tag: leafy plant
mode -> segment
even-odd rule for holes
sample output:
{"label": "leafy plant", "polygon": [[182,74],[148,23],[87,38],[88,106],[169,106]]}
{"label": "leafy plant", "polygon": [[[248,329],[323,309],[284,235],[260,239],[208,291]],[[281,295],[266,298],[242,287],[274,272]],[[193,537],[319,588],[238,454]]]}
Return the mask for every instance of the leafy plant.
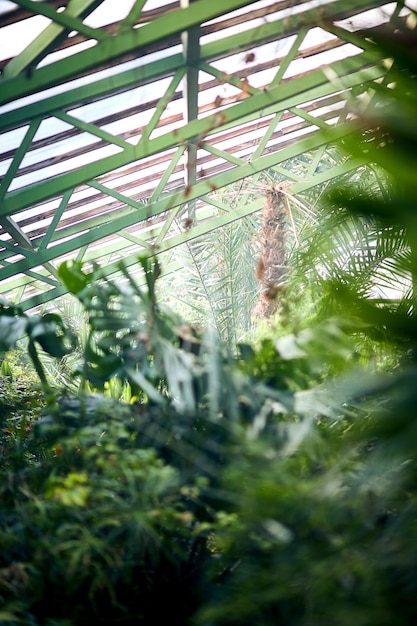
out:
{"label": "leafy plant", "polygon": [[[212,332],[187,323],[157,302],[160,268],[156,259],[141,260],[146,286],[141,290],[122,264],[118,283],[105,279],[97,268],[89,275],[79,263],[66,263],[60,267],[60,277],[82,304],[88,316],[88,331],[79,375],[82,382],[80,395],[52,395],[39,359],[39,348],[60,354],[73,344],[61,319],[56,316],[31,318],[11,305],[3,305],[1,321],[3,347],[8,350],[23,333],[27,333],[29,355],[33,359],[48,398],[43,416],[24,437],[25,454],[21,454],[21,441],[7,436],[2,442],[9,462],[0,469],[0,619],[6,624],[155,624],[173,618],[185,625],[327,626],[413,624],[417,618],[416,521],[416,329],[414,291],[416,231],[414,218],[416,133],[404,133],[402,123],[415,120],[415,57],[407,51],[416,34],[408,29],[378,41],[396,61],[392,70],[393,86],[381,85],[382,103],[366,112],[372,131],[355,143],[393,176],[391,195],[375,199],[352,193],[333,196],[333,203],[360,215],[365,238],[369,224],[378,227],[372,260],[385,254],[379,248],[391,234],[404,242],[396,250],[406,253],[412,288],[398,304],[377,301],[354,280],[354,267],[327,285],[340,314],[288,335],[265,337],[255,346],[241,342],[233,355]],[[358,352],[357,333],[397,348],[386,372],[366,363]],[[129,384],[129,403],[116,401],[99,392],[111,388],[119,397]],[[399,174],[397,159],[405,150],[407,164]],[[62,348],[53,348],[52,337]],[[6,366],[2,376],[11,378]]]}
{"label": "leafy plant", "polygon": [[[393,61],[389,85],[380,84],[371,107],[359,111],[360,130],[367,129],[365,135],[357,135],[345,146],[354,154],[364,151],[388,180],[387,192],[375,195],[359,187],[340,187],[330,195],[330,247],[320,247],[315,257],[325,278],[317,282],[328,289],[327,312],[343,314],[350,335],[366,337],[370,344],[391,345],[396,351],[388,374],[354,369],[324,386],[348,411],[337,419],[319,417],[319,427],[305,430],[298,421],[293,427],[300,432],[288,455],[269,447],[267,440],[255,450],[252,443],[241,449],[238,462],[225,469],[223,487],[236,496],[239,523],[221,533],[220,542],[230,564],[228,575],[213,601],[200,612],[201,623],[208,624],[365,624],[411,624],[416,620],[415,529],[416,511],[415,467],[416,429],[415,425],[416,333],[414,282],[415,271],[416,124],[414,29],[405,27],[371,34],[375,41]],[[397,299],[383,291],[384,298],[375,297],[375,289],[393,286],[401,289]],[[316,239],[328,246],[329,240],[321,231]]]}
{"label": "leafy plant", "polygon": [[[173,310],[177,311],[186,319],[199,326],[211,326],[226,345],[231,348],[247,334],[253,326],[252,315],[259,289],[258,282],[255,277],[256,259],[259,252],[259,243],[257,239],[258,220],[257,216],[247,216],[179,247],[175,252],[175,260],[181,263],[181,270],[169,278],[162,277],[158,288]],[[243,202],[244,194],[236,192],[222,195],[219,192],[219,201],[232,210],[239,207],[238,201]]]}
{"label": "leafy plant", "polygon": [[39,354],[39,348],[53,357],[62,357],[73,350],[76,340],[74,334],[70,332],[63,322],[61,317],[54,313],[48,313],[41,315],[29,315],[23,312],[18,306],[5,302],[0,302],[0,353],[15,348],[19,339],[25,337],[27,341],[27,352],[46,392],[50,390],[49,384]]}

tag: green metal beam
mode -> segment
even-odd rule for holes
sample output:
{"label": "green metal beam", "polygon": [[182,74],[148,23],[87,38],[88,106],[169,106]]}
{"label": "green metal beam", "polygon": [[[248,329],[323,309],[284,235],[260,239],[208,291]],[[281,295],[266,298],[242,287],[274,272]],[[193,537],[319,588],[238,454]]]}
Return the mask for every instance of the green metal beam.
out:
{"label": "green metal beam", "polygon": [[41,122],[41,118],[34,118],[31,122],[27,131],[17,150],[16,151],[11,163],[6,173],[2,179],[0,185],[0,201],[4,198],[12,181],[15,176],[18,169],[39,127]]}
{"label": "green metal beam", "polygon": [[[10,78],[16,76],[26,69],[33,67],[52,50],[56,48],[67,36],[71,29],[65,27],[56,23],[52,23],[19,54],[9,61],[7,65],[3,68],[3,78]],[[65,10],[65,14],[83,19],[96,9],[104,0],[70,0]],[[39,9],[39,4],[36,5],[35,10]]]}
{"label": "green metal beam", "polygon": [[7,282],[7,290],[10,292],[17,289],[36,286],[36,288],[45,289],[45,285],[59,285],[59,281],[51,277],[50,272],[42,268],[36,271],[29,270],[22,276],[17,275],[12,279]]}
{"label": "green metal beam", "polygon": [[95,188],[104,194],[114,198],[122,203],[124,203],[131,208],[139,210],[139,211],[146,210],[148,206],[145,202],[140,202],[133,199],[125,195],[98,182],[93,180],[89,182],[89,185]]}
{"label": "green metal beam", "polygon": [[[9,233],[12,238],[18,245],[12,245],[8,242],[1,242],[6,247],[10,246],[10,250],[12,255],[19,253],[27,257],[29,253],[36,253],[32,243],[25,233],[21,229],[10,217],[6,216],[1,219],[0,222],[1,226]],[[47,262],[44,265],[46,270],[53,276],[56,276],[56,269],[51,263]]]}
{"label": "green metal beam", "polygon": [[239,89],[244,90],[245,93],[249,94],[254,95],[262,91],[249,85],[248,81],[232,74],[228,74],[212,66],[207,62],[200,62],[199,67],[200,70],[215,77],[217,79],[222,83],[226,83]]}
{"label": "green metal beam", "polygon": [[[306,101],[333,93],[334,88],[324,71],[320,69],[311,73],[253,96],[220,112],[215,113],[200,120],[194,120],[177,130],[149,140],[143,145],[134,146],[130,145],[120,153],[104,158],[73,171],[59,175],[52,179],[34,184],[27,188],[20,189],[7,194],[0,210],[0,216],[14,213],[60,194],[67,190],[108,172],[138,160],[174,147],[179,144],[185,143],[195,137],[205,138],[209,135],[232,126],[237,122],[247,121],[252,115],[254,120],[269,113],[276,113]],[[380,78],[386,71],[384,67],[369,66],[370,61],[367,52],[356,56],[336,62],[330,66],[335,75],[341,76],[340,81],[345,89]]]}
{"label": "green metal beam", "polygon": [[1,225],[11,236],[14,242],[17,243],[20,248],[21,249],[17,249],[13,243],[5,242],[0,242],[5,245],[9,244],[11,249],[13,253],[20,252],[24,255],[24,249],[33,249],[30,241],[25,234],[20,228],[10,217],[6,216],[1,219]]}
{"label": "green metal beam", "polygon": [[152,247],[153,246],[146,241],[126,231],[120,231],[118,234],[124,239],[140,247],[149,251],[151,251]]}
{"label": "green metal beam", "polygon": [[292,107],[288,110],[295,115],[303,119],[313,126],[317,126],[318,128],[325,129],[329,128],[331,126],[321,119],[312,115],[306,111],[298,107]]}
{"label": "green metal beam", "polygon": [[[263,201],[237,208],[225,207],[213,191],[273,168],[286,180],[292,180],[291,193],[299,193],[362,164],[354,160],[319,172],[318,167],[328,145],[351,132],[352,126],[341,119],[327,123],[331,113],[321,119],[304,110],[305,103],[346,91],[359,84],[370,84],[384,77],[387,72],[374,48],[357,35],[347,35],[363,52],[286,81],[282,80],[310,28],[319,26],[332,32],[334,22],[381,5],[380,1],[336,0],[318,7],[307,4],[305,10],[274,21],[270,20],[231,35],[219,33],[218,38],[200,47],[199,32],[202,23],[252,4],[256,0],[181,0],[182,8],[161,16],[139,28],[133,29],[145,4],[144,0],[137,0],[114,36],[103,30],[91,28],[82,23],[85,16],[99,0],[70,0],[67,10],[59,14],[47,3],[30,0],[14,1],[55,21],[19,55],[6,66],[6,71],[0,79],[0,105],[37,93],[38,101],[9,110],[0,117],[0,131],[27,125],[28,129],[10,164],[0,187],[0,222],[18,245],[6,240],[0,256],[0,277],[6,288],[19,288],[18,299],[35,289],[44,292],[24,302],[28,309],[34,302],[45,303],[66,291],[47,272],[56,272],[51,261],[78,254],[78,258],[101,263],[106,259],[106,272],[110,275],[118,270],[115,258],[126,257],[127,264],[135,262],[138,247],[148,255],[168,250],[260,209]],[[47,179],[47,160],[26,167],[23,160],[30,150],[42,147],[31,142],[41,122],[54,116],[92,138],[91,150],[106,143],[116,147],[119,152]],[[154,109],[147,103],[150,120],[136,145],[127,140],[134,132],[115,135],[105,130],[104,122],[84,122],[68,111],[104,98],[149,84],[170,76],[170,85]],[[232,54],[286,38],[296,34],[294,42],[269,85],[262,91],[237,75],[223,73],[209,64]],[[242,90],[247,97],[198,120],[198,78],[200,69]],[[129,198],[130,180],[123,185],[105,175],[129,165],[129,175],[149,157],[161,154],[158,164],[166,157],[166,166],[155,189],[149,191],[150,199],[143,202]],[[93,47],[32,71],[32,66],[53,49],[70,28],[98,41]],[[147,53],[150,46],[162,50],[162,40],[182,36],[184,54],[174,55],[119,73],[110,66]],[[46,232],[36,225],[33,237],[29,238],[11,216],[50,200],[61,199],[53,215],[49,206],[47,212],[50,222]],[[240,156],[246,153],[245,138],[227,151],[221,142],[230,140],[238,126],[259,121],[266,134],[251,151],[250,162]],[[183,98],[185,105],[184,123],[174,130],[162,132],[162,115],[171,100],[180,96],[177,90],[182,79],[184,86]],[[282,164],[306,151],[317,151],[305,168],[305,176],[288,171]],[[68,224],[70,212],[77,209],[81,202],[76,195],[84,184],[99,191],[88,197],[79,223]],[[210,175],[198,182],[196,172],[197,152],[200,148],[210,153],[200,160],[203,166],[210,162]],[[278,125],[286,111],[305,120],[282,128],[285,139],[277,136]],[[197,217],[189,228],[181,229],[179,218],[186,205]],[[184,153],[187,165],[184,185],[176,177]],[[85,76],[92,80],[82,86],[68,89],[70,80]],[[39,175],[39,181],[19,188],[26,174]],[[50,97],[42,90],[63,85],[63,93]],[[103,212],[94,213],[94,201],[107,202],[102,196],[109,198]],[[94,72],[107,67],[108,77],[96,80]],[[33,213],[27,213],[21,223],[34,224]],[[71,166],[72,153],[63,157],[63,168]],[[216,162],[215,158],[226,160],[226,169]],[[164,189],[178,184],[180,188],[164,193]],[[153,175],[146,172],[146,188]],[[115,181],[123,193],[110,187]],[[309,134],[296,136],[307,127]],[[14,190],[8,191],[14,179]]]}
{"label": "green metal beam", "polygon": [[40,293],[22,302],[18,300],[15,302],[20,303],[21,308],[27,311],[31,309],[45,304],[48,302],[55,300],[64,296],[68,293],[65,287],[61,284],[45,293]]}
{"label": "green metal beam", "polygon": [[309,29],[305,26],[301,26],[289,51],[284,58],[278,69],[276,74],[274,78],[271,83],[271,87],[277,85],[282,81],[283,77],[299,51],[302,43],[307,35]]}
{"label": "green metal beam", "polygon": [[286,149],[262,157],[257,160],[224,172],[217,177],[197,183],[189,192],[189,196],[185,197],[183,189],[166,195],[154,204],[144,205],[142,208],[83,233],[67,241],[59,242],[51,248],[32,254],[28,253],[26,258],[10,266],[0,269],[0,280],[7,278],[18,272],[23,273],[33,267],[59,257],[73,252],[82,246],[89,245],[148,218],[183,205],[185,201],[194,199],[206,194],[216,188],[226,186],[268,168],[272,167],[308,150],[314,149],[326,143],[334,142],[352,132],[352,127],[349,123],[330,129],[327,133],[317,132]]}
{"label": "green metal beam", "polygon": [[62,111],[55,111],[55,117],[81,130],[94,136],[98,137],[107,143],[116,145],[124,149],[130,149],[131,144],[120,137],[112,134],[100,128],[94,124],[85,122],[77,118]]}
{"label": "green metal beam", "polygon": [[233,211],[232,207],[221,202],[216,198],[214,198],[208,195],[204,195],[199,198],[205,202],[205,203],[214,207],[225,213],[232,211]]}
{"label": "green metal beam", "polygon": [[[134,86],[145,85],[165,76],[173,74],[183,66],[183,58],[181,54],[176,54],[161,60],[114,75],[94,81],[92,76],[92,81],[74,89],[64,91],[60,94],[53,96],[25,105],[4,113],[0,117],[0,130],[6,130],[19,127],[35,116],[42,116],[53,115],[56,110],[66,110],[83,104],[92,102],[110,95],[123,92]],[[2,83],[0,77],[0,88]]]}
{"label": "green metal beam", "polygon": [[317,150],[315,155],[308,169],[307,176],[310,177],[314,175],[315,174],[320,162],[324,155],[327,149],[327,145],[325,145],[321,147],[321,148]]}
{"label": "green metal beam", "polygon": [[[77,53],[66,59],[61,60],[42,68],[37,69],[30,78],[23,76],[10,79],[0,79],[0,105],[69,80],[107,62],[111,61],[131,52],[138,54],[156,42],[181,32],[224,13],[224,0],[213,0],[209,3],[204,0],[199,0],[187,8],[175,13],[163,16],[136,30],[126,32],[96,45],[88,50]],[[356,12],[374,8],[381,5],[377,0],[349,0],[338,0],[320,8],[320,13],[316,7],[304,13],[300,16],[296,14],[288,17],[284,21],[268,22],[247,31],[211,42],[201,49],[201,61],[213,60],[240,50],[246,49],[266,41],[276,40],[298,32],[300,28],[328,23]],[[256,0],[228,0],[228,11],[251,4]]]}
{"label": "green metal beam", "polygon": [[83,35],[87,38],[102,40],[108,38],[108,34],[101,30],[92,28],[86,25],[71,12],[65,11],[59,12],[44,2],[35,2],[32,0],[13,0],[14,3],[36,15],[42,15],[52,20],[53,22],[66,28],[70,31],[73,30]]}
{"label": "green metal beam", "polygon": [[[313,186],[322,184],[336,179],[340,176],[356,169],[368,163],[367,157],[359,157],[357,158],[351,159],[333,167],[317,173],[309,180],[305,180],[293,183],[289,188],[292,194],[295,195],[305,192]],[[311,184],[311,181],[314,181],[314,185]]]}
{"label": "green metal beam", "polygon": [[127,16],[121,22],[118,29],[119,33],[134,26],[140,15],[147,0],[135,0],[135,2]]}
{"label": "green metal beam", "polygon": [[[183,82],[183,93],[184,109],[183,116],[184,120],[187,124],[192,121],[198,119],[199,71],[198,65],[200,58],[200,23],[181,33],[184,59],[187,69]],[[196,137],[191,137],[187,143],[185,162],[184,180],[186,189],[190,189],[196,183],[197,177],[197,152]],[[191,218],[195,218],[195,206],[194,201],[187,202],[188,208],[188,213]],[[185,9],[191,6],[196,0],[180,0],[180,6]]]}
{"label": "green metal beam", "polygon": [[234,155],[213,146],[206,142],[201,142],[201,148],[212,154],[217,157],[229,162],[235,165],[244,165],[247,161],[239,157],[234,156]]}
{"label": "green metal beam", "polygon": [[38,272],[33,272],[35,271],[30,270],[26,272],[27,276],[36,279],[38,288],[41,289],[45,289],[50,288],[46,286],[51,286],[55,287],[60,284],[59,280],[52,278],[50,274],[56,277],[56,270],[52,273],[49,268],[45,268],[48,270],[48,274],[43,275]]}
{"label": "green metal beam", "polygon": [[[266,21],[252,29],[237,33],[226,38],[221,38],[203,46],[201,57],[203,62],[207,60],[222,58],[226,52],[229,55],[244,50],[250,49],[256,45],[273,41],[278,41],[293,35],[298,36],[307,29],[315,27],[322,27],[325,31],[334,21],[338,21],[364,11],[370,10],[381,6],[381,2],[377,0],[337,0],[319,7],[315,6],[300,13],[294,13],[275,21]],[[371,53],[373,46],[366,43],[359,48],[365,48]],[[228,49],[224,49],[226,40]],[[357,38],[364,44],[363,39]]]}
{"label": "green metal beam", "polygon": [[[144,85],[160,78],[174,73],[178,69],[185,67],[183,55],[177,54],[116,75],[95,81],[74,89],[65,91],[57,96],[52,96],[5,113],[0,118],[0,130],[5,130],[16,127],[27,122],[33,116],[45,116],[52,113],[58,109],[68,109],[84,103],[93,101],[115,93],[119,93],[133,86]],[[207,44],[200,49],[200,58],[204,68],[204,63],[215,60],[231,53],[231,45],[240,50],[263,42],[258,26],[245,33],[246,40],[243,46],[243,34],[225,38]],[[296,53],[307,28],[304,24],[305,15],[297,26],[303,30],[298,35],[293,47],[281,64],[271,86],[278,84],[290,61]],[[276,39],[288,34],[282,27],[281,20],[269,24],[268,33]],[[7,81],[3,84],[0,76],[0,105],[7,90]],[[77,55],[72,55],[69,60],[74,68],[77,62]],[[311,26],[315,23],[314,11],[310,17]],[[366,9],[377,4],[377,2],[366,3]],[[329,29],[330,25],[328,21],[325,26]],[[223,75],[223,79],[227,80],[227,75]],[[28,95],[22,91],[21,96]],[[48,68],[55,67],[52,63]],[[336,13],[333,18],[337,17]]]}
{"label": "green metal beam", "polygon": [[[47,293],[34,296],[21,303],[22,309],[26,311],[35,308],[45,305],[47,302],[60,300],[64,296],[68,296],[68,293],[63,285],[61,285],[51,290]],[[170,274],[181,269],[180,262],[169,262],[169,266],[163,265],[162,268],[162,275]],[[126,259],[127,263],[126,262],[127,267],[131,267],[136,264],[138,265],[137,255],[133,255],[132,259]],[[109,267],[111,271],[107,275],[109,276],[115,273],[114,265],[105,264],[105,267]],[[137,277],[138,284],[141,284],[141,277],[143,280],[143,274]],[[138,269],[140,271],[139,266]]]}
{"label": "green metal beam", "polygon": [[149,140],[150,136],[155,129],[164,111],[169,103],[172,99],[179,84],[185,75],[186,70],[185,66],[178,69],[174,75],[164,95],[159,100],[154,112],[145,129],[136,144],[144,144]]}
{"label": "green metal beam", "polygon": [[180,206],[170,211],[165,222],[159,231],[156,237],[153,245],[154,249],[156,248],[160,248],[163,244],[164,239],[167,235],[174,221],[180,217],[182,212],[182,207]]}
{"label": "green metal beam", "polygon": [[[263,199],[260,199],[231,212],[223,214],[204,223],[199,224],[187,232],[168,238],[157,250],[158,254],[169,251],[182,244],[203,236],[212,231],[239,219],[257,212],[261,210],[263,205]],[[294,195],[318,185],[329,181],[342,174],[356,169],[366,162],[360,159],[354,159],[330,169],[301,183],[294,183],[287,190]],[[25,301],[22,305],[25,310],[38,306],[43,303],[56,299],[66,293],[64,287],[60,286],[44,294],[35,296]],[[138,264],[138,250],[128,255],[123,254],[123,262],[128,268]],[[104,276],[111,276],[118,273],[118,262],[103,265],[102,270]],[[155,252],[154,248],[150,247],[147,253],[141,250],[140,254],[152,256]]]}
{"label": "green metal beam", "polygon": [[52,238],[56,228],[67,206],[73,192],[73,190],[67,190],[64,194],[59,206],[55,212],[54,216],[45,234],[42,238],[38,248],[39,252],[47,248]]}
{"label": "green metal beam", "polygon": [[185,150],[185,145],[183,145],[178,147],[173,157],[171,158],[170,163],[164,172],[159,182],[151,195],[150,202],[155,201],[159,199],[164,188],[175,169]]}
{"label": "green metal beam", "polygon": [[[93,47],[34,71],[31,77],[21,76],[9,79],[0,79],[0,105],[23,97],[53,86],[61,84],[79,75],[83,74],[104,63],[119,59],[125,55],[131,53],[137,54],[150,47],[154,43],[173,36],[201,23],[217,17],[224,13],[224,0],[212,0],[208,3],[203,0],[199,0],[186,9],[164,15],[138,29],[126,31],[115,37],[108,37]],[[256,0],[228,0],[228,10],[239,9],[252,3]],[[32,5],[31,0],[23,0],[28,2]]]}

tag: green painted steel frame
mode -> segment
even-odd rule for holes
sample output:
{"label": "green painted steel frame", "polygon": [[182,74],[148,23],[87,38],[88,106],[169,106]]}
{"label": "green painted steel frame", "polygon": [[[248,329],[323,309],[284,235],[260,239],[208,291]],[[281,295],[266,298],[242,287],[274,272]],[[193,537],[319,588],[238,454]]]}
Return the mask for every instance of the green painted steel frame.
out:
{"label": "green painted steel frame", "polygon": [[[262,201],[245,203],[232,211],[216,198],[217,190],[272,168],[290,180],[292,193],[299,193],[363,164],[351,160],[320,170],[327,147],[352,131],[344,107],[329,111],[336,121],[310,113],[305,106],[339,93],[343,105],[344,94],[354,87],[370,86],[384,77],[387,69],[368,42],[334,23],[352,15],[381,6],[381,1],[339,0],[265,22],[205,43],[203,24],[257,2],[248,0],[218,0],[182,0],[180,9],[164,14],[137,29],[133,28],[147,2],[137,0],[115,33],[87,26],[83,20],[101,4],[101,0],[71,0],[64,12],[57,12],[47,4],[27,0],[13,0],[15,4],[52,19],[51,25],[6,66],[0,79],[0,106],[13,103],[0,117],[0,132],[27,127],[0,184],[0,223],[11,239],[5,239],[0,254],[0,292],[5,289],[27,309],[47,303],[66,293],[56,277],[54,261],[70,256],[90,262],[106,258],[106,274],[115,272],[121,255],[128,266],[134,263],[139,250],[148,255],[163,252],[260,209]],[[12,183],[20,177],[23,160],[34,147],[35,136],[44,121],[54,119],[64,122],[76,133],[83,133],[115,153],[12,190]],[[138,87],[151,86],[162,79],[169,80],[138,139],[109,131],[97,123],[84,121],[75,113],[77,108]],[[265,89],[253,86],[238,73],[224,73],[214,64],[218,59],[293,36],[293,42]],[[301,46],[310,30],[319,27],[358,47],[356,54],[285,81],[285,74],[300,54]],[[166,166],[147,198],[135,198],[105,182],[107,174],[145,162],[156,155],[164,155]],[[146,54],[150,46],[182,36],[183,53],[164,54],[162,59],[141,62],[105,77],[93,78],[89,83],[73,87],[66,83],[87,73]],[[61,225],[74,196],[85,188],[114,203],[114,208],[86,216],[80,223]],[[206,114],[200,116],[198,106],[200,72],[212,77],[216,84],[226,84],[242,94],[224,107],[221,101]],[[249,161],[242,144],[242,156],[214,144],[242,125],[258,124],[261,120],[266,130],[250,153]],[[54,199],[59,203],[44,232],[28,237],[18,224],[19,214]],[[70,29],[95,42],[95,46],[39,68],[35,65],[66,37]],[[169,106],[178,96],[182,84],[184,102],[183,118],[174,129],[160,132]],[[277,143],[280,125],[286,114],[309,132],[287,142]],[[313,156],[302,180],[282,165],[308,150]],[[199,178],[197,171],[199,150],[221,165]],[[186,206],[195,223],[181,231],[180,220]],[[182,166],[185,170],[184,179],[172,187],[171,179]],[[47,95],[51,88],[62,87],[59,94]]]}

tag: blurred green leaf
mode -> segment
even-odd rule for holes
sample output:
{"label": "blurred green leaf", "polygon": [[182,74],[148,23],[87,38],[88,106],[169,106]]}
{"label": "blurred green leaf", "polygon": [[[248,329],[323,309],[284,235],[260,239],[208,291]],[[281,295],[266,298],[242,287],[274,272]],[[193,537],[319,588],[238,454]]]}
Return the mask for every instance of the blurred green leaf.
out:
{"label": "blurred green leaf", "polygon": [[91,276],[82,271],[83,263],[73,260],[68,261],[65,261],[59,265],[57,272],[58,272],[58,276],[70,293],[77,295],[80,294],[91,281]]}
{"label": "blurred green leaf", "polygon": [[15,347],[17,341],[24,336],[27,326],[27,319],[24,317],[17,318],[6,315],[2,315],[0,310],[0,350],[5,351]]}

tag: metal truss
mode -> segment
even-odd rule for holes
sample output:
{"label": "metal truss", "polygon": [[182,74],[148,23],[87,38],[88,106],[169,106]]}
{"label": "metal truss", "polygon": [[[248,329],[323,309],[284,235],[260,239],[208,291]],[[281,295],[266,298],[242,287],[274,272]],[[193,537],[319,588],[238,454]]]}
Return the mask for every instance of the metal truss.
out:
{"label": "metal truss", "polygon": [[[149,255],[162,253],[260,209],[263,202],[243,199],[234,210],[223,202],[219,190],[243,180],[253,181],[265,170],[277,170],[295,195],[362,165],[357,161],[329,159],[329,148],[352,131],[352,110],[349,105],[352,90],[372,94],[374,84],[387,79],[387,66],[359,31],[402,18],[402,6],[362,0],[294,3],[290,0],[183,0],[170,4],[149,0],[121,3],[116,0],[78,0],[41,2],[13,0],[17,9],[0,15],[0,35],[29,26],[34,18],[45,20],[45,27],[11,58],[0,61],[0,291],[27,309],[54,301],[66,292],[55,271],[61,261],[71,258],[101,265],[110,276],[121,260],[133,265],[139,253]],[[307,152],[304,169],[294,174],[290,161]],[[112,7],[118,19],[110,20]]]}

